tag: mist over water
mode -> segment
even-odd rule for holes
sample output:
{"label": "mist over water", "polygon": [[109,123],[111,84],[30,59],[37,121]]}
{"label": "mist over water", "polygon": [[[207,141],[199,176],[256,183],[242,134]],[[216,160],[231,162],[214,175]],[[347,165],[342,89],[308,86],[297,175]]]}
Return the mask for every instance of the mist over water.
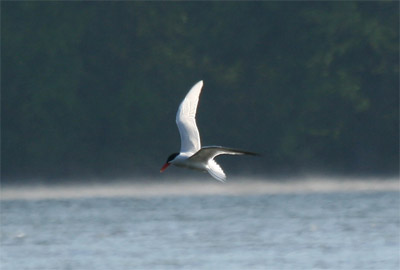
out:
{"label": "mist over water", "polygon": [[15,185],[11,184],[3,185],[0,199],[4,200],[21,199],[53,199],[99,197],[150,197],[167,196],[240,195],[273,194],[300,193],[315,193],[373,191],[400,191],[400,181],[396,178],[348,178],[326,177],[282,178],[273,179],[241,177],[231,178],[225,183],[218,182],[210,177],[204,177],[202,178],[167,178],[159,179],[143,178],[121,179],[106,181],[83,180],[66,183],[49,185],[47,184],[29,184]]}
{"label": "mist over water", "polygon": [[1,246],[0,265],[2,270],[7,269],[399,269],[400,233],[400,204],[398,179],[343,179],[314,177],[294,180],[232,179],[223,184],[207,178],[201,179],[150,181],[131,182],[122,180],[117,183],[102,183],[44,186],[3,186],[1,193]]}

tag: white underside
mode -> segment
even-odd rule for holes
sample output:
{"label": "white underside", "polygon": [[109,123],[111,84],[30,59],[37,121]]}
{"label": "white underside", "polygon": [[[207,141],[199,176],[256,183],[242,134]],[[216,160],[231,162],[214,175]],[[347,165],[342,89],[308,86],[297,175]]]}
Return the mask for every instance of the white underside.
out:
{"label": "white underside", "polygon": [[178,167],[182,167],[190,169],[208,172],[212,177],[219,181],[224,182],[225,182],[226,176],[222,169],[217,162],[213,159],[209,159],[208,161],[202,162],[197,160],[193,160],[188,157],[188,156],[184,154],[180,154],[173,160],[172,164]]}

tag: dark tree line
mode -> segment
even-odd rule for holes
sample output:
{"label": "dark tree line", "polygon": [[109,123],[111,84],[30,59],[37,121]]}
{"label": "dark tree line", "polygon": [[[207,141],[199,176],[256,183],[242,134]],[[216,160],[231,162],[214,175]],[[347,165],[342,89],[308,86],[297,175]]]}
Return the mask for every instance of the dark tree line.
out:
{"label": "dark tree line", "polygon": [[315,170],[343,173],[399,173],[399,149],[399,5],[398,1],[370,2],[104,2],[2,2],[1,31],[2,74],[1,131],[2,177],[69,177],[83,175],[154,174],[169,153],[179,149],[179,136],[174,121],[176,110],[187,90],[201,78],[205,84],[199,107],[198,123],[204,144],[219,144],[263,152],[264,158],[250,161],[244,169],[260,173],[280,171]]}

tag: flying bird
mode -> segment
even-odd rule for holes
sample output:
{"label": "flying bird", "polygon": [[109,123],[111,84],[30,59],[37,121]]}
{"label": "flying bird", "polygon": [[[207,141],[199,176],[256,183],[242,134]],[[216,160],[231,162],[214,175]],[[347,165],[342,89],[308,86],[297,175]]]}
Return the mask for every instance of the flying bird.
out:
{"label": "flying bird", "polygon": [[214,159],[216,156],[225,154],[230,155],[259,155],[256,153],[245,151],[219,146],[207,146],[201,147],[200,135],[196,123],[196,114],[199,98],[203,85],[203,81],[200,81],[191,88],[179,107],[176,117],[176,121],[179,131],[181,139],[181,148],[179,153],[174,153],[170,155],[160,171],[161,173],[170,165],[208,172],[213,177],[221,182],[225,182],[226,176],[223,170]]}

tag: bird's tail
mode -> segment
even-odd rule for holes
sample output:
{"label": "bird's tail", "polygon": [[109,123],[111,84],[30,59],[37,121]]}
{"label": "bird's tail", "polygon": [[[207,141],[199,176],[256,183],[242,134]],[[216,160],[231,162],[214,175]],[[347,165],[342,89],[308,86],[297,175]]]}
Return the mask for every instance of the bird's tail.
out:
{"label": "bird's tail", "polygon": [[217,180],[223,182],[225,182],[226,178],[226,176],[222,169],[219,165],[215,160],[212,159],[208,161],[208,163],[207,170],[210,175]]}

